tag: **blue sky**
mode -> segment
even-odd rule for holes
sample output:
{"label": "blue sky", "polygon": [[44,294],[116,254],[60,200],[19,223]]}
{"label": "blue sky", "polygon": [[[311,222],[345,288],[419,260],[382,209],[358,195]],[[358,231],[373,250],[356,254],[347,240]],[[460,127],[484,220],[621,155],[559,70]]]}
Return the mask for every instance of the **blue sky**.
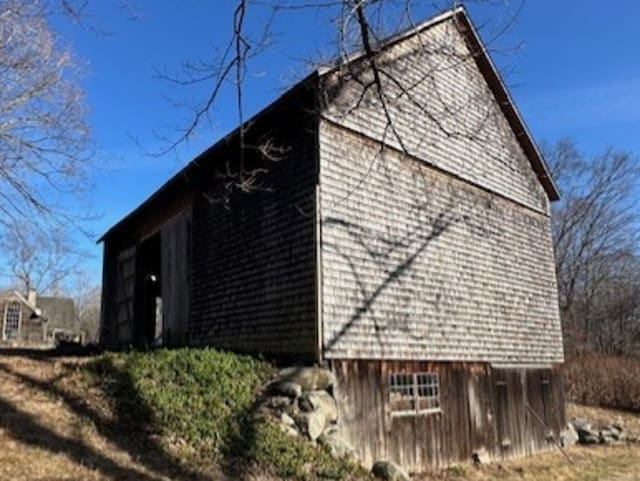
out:
{"label": "blue sky", "polygon": [[[102,167],[96,176],[92,199],[94,209],[102,215],[91,227],[99,235],[148,196],[196,154],[236,126],[237,118],[230,95],[223,96],[214,113],[212,123],[176,152],[157,158],[144,152],[162,150],[161,136],[176,136],[171,127],[184,125],[188,116],[167,99],[195,100],[206,93],[204,89],[179,89],[155,77],[156,69],[176,71],[184,61],[210,58],[229,39],[234,0],[204,1],[137,0],[129,2],[129,9],[116,8],[116,2],[93,2],[94,15],[91,21],[103,34],[61,21],[54,26],[86,64],[85,87],[90,108],[97,163]],[[603,1],[572,1],[528,0],[509,31],[489,46],[519,108],[537,141],[552,142],[564,137],[572,137],[583,151],[594,153],[610,146],[640,153],[640,30],[636,26],[640,13],[640,3],[629,0],[615,2],[615,8]],[[331,53],[332,28],[322,11],[282,14],[273,26],[274,44],[250,65],[246,85],[246,112],[252,115],[308,71],[305,59],[318,59]],[[488,7],[480,2],[469,5],[472,17],[486,38],[504,24],[505,10]],[[100,247],[82,240],[95,256],[87,265],[97,278],[100,274]],[[262,21],[259,11],[248,17],[249,31],[255,31]]]}

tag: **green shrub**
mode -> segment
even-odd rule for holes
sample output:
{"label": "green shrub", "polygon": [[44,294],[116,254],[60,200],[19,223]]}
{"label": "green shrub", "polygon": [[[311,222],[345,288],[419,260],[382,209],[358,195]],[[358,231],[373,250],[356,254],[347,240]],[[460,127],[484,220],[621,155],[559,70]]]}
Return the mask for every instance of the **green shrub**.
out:
{"label": "green shrub", "polygon": [[251,464],[269,469],[282,478],[301,480],[314,480],[327,479],[344,480],[369,479],[368,475],[364,469],[346,460],[335,460],[327,449],[313,446],[308,442],[285,433],[272,420],[258,419],[251,424],[251,436],[244,439],[247,444],[245,454],[246,460]]}
{"label": "green shrub", "polygon": [[218,452],[237,432],[240,427],[242,416],[251,409],[257,389],[269,378],[272,368],[269,364],[247,356],[240,356],[211,349],[180,349],[176,350],[159,350],[148,353],[106,354],[89,363],[87,368],[98,380],[103,389],[113,401],[117,415],[129,424],[160,434],[166,440],[183,440],[192,452],[207,456]]}
{"label": "green shrub", "polygon": [[111,353],[100,356],[86,365],[86,371],[106,395],[117,418],[116,424],[124,430],[137,430],[141,433],[159,435],[164,448],[168,448],[184,462],[217,460],[233,477],[241,477],[242,471],[257,469],[267,471],[286,479],[306,480],[327,479],[349,480],[366,478],[366,474],[362,469],[344,460],[335,460],[328,451],[285,433],[272,421],[260,416],[256,411],[256,396],[261,385],[267,382],[275,370],[269,363],[246,356],[242,356],[210,349],[179,349],[175,350],[159,350],[147,353]]}

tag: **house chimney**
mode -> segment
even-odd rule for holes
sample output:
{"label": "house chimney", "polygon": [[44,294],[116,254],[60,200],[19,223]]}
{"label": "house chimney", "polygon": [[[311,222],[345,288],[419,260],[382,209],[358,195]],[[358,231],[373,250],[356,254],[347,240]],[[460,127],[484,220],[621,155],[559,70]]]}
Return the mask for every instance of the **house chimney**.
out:
{"label": "house chimney", "polygon": [[34,306],[36,306],[37,298],[37,294],[35,289],[29,289],[27,292],[27,298],[28,302]]}

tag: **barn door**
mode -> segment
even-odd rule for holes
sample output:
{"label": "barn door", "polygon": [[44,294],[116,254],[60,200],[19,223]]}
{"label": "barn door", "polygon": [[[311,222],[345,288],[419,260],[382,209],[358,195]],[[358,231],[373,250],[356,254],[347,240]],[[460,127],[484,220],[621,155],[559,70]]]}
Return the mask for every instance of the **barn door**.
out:
{"label": "barn door", "polygon": [[131,342],[133,338],[134,324],[135,265],[136,261],[136,247],[132,246],[119,252],[116,258],[115,279],[115,309],[113,309],[113,321],[107,324],[111,332],[108,333],[110,341],[116,345],[124,345]]}
{"label": "barn door", "polygon": [[183,211],[162,227],[161,233],[162,241],[162,291],[164,330],[164,344],[171,346],[185,345],[187,341],[187,336],[189,309],[190,253],[190,245],[191,215],[190,211]]}
{"label": "barn door", "polygon": [[497,440],[499,452],[504,456],[508,451],[512,444],[511,435],[509,427],[509,390],[506,376],[496,376],[494,390],[495,388],[496,414],[497,418],[496,420],[498,436]]}

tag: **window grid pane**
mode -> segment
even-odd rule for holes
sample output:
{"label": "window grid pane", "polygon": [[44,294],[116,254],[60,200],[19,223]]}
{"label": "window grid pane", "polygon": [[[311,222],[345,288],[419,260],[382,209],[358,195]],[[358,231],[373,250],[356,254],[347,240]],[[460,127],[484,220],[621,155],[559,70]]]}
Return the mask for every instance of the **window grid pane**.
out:
{"label": "window grid pane", "polygon": [[5,318],[5,336],[6,340],[15,339],[18,337],[19,330],[20,314],[20,307],[19,303],[15,302],[10,302],[7,306]]}
{"label": "window grid pane", "polygon": [[416,414],[434,412],[440,412],[440,394],[438,374],[421,372],[409,374],[403,373],[394,373],[389,376],[390,408],[392,413],[396,413],[404,415]]}

